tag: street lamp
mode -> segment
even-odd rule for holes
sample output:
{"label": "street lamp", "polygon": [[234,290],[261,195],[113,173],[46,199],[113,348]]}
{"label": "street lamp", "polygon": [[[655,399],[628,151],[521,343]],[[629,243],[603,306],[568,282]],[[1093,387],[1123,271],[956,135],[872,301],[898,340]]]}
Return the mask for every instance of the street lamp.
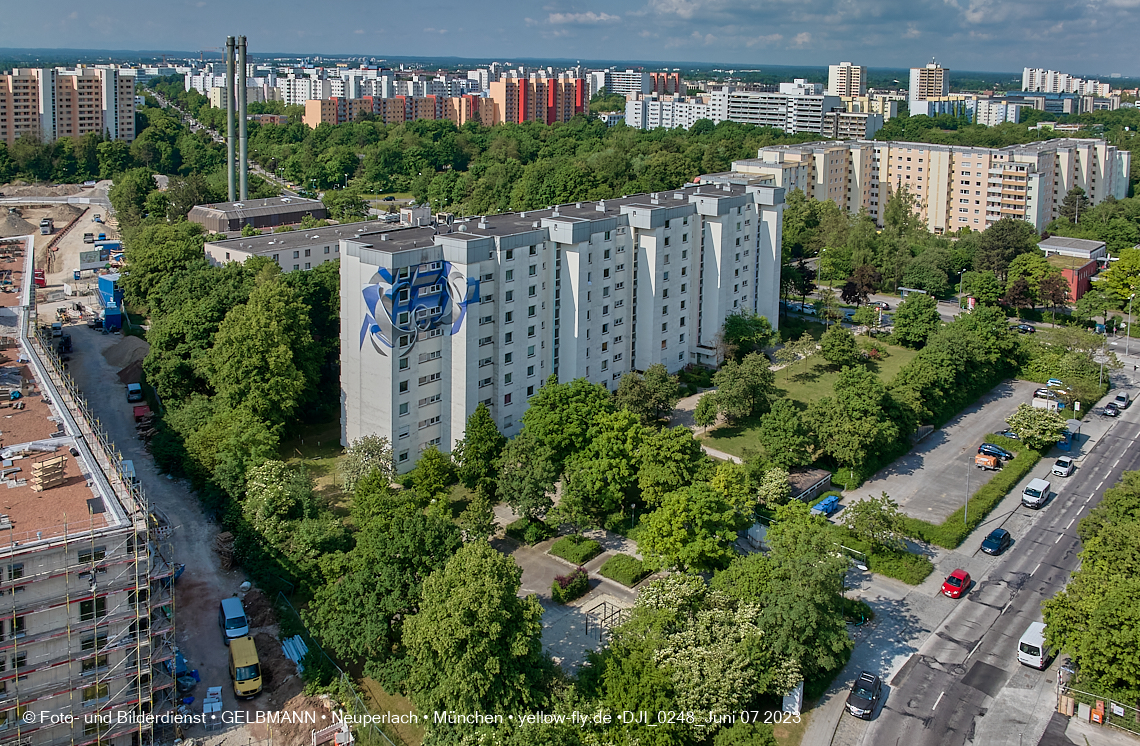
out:
{"label": "street lamp", "polygon": [[1126,330],[1126,345],[1125,356],[1129,354],[1132,318],[1132,303],[1136,293],[1131,293],[1129,300],[1128,323]]}
{"label": "street lamp", "polygon": [[966,484],[966,489],[964,505],[964,525],[968,525],[968,508],[970,476],[973,464],[969,463],[968,459],[968,464]]}

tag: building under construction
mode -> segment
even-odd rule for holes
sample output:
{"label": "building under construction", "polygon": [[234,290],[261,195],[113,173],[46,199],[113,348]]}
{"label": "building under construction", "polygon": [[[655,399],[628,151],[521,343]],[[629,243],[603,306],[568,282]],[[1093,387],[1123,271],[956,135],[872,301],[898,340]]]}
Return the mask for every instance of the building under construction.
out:
{"label": "building under construction", "polygon": [[117,746],[150,744],[162,739],[162,724],[175,705],[173,567],[169,546],[170,525],[150,509],[141,488],[123,475],[121,456],[99,427],[54,353],[50,325],[43,332],[36,318],[32,236],[0,240],[0,270],[11,270],[12,283],[0,292],[0,374],[0,556],[0,745],[40,746],[102,744]]}

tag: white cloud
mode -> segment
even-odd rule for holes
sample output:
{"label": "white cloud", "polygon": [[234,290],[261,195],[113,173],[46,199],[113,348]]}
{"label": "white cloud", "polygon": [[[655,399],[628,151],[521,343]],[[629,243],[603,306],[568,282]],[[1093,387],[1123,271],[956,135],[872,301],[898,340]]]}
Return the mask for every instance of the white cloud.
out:
{"label": "white cloud", "polygon": [[692,19],[697,12],[701,9],[704,4],[703,0],[650,0],[649,7],[650,11],[662,15],[675,15],[684,19]]}
{"label": "white cloud", "polygon": [[812,37],[811,33],[807,32],[802,32],[793,37],[793,45],[797,47],[803,47],[811,43]]}
{"label": "white cloud", "polygon": [[615,23],[621,21],[621,16],[611,15],[604,12],[600,13],[590,11],[582,13],[550,13],[548,19],[548,23],[555,25],[568,24],[586,24]]}

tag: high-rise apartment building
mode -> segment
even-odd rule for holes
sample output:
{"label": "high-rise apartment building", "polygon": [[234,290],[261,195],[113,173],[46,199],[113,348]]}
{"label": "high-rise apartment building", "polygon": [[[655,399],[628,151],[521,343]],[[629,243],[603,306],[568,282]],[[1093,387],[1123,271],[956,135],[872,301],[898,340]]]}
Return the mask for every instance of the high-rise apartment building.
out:
{"label": "high-rise apartment building", "polygon": [[910,68],[909,95],[909,101],[922,101],[947,95],[949,91],[948,85],[949,81],[949,71],[943,68],[933,60],[923,68]]}
{"label": "high-rise apartment building", "polygon": [[842,62],[838,65],[830,65],[828,83],[826,91],[829,95],[844,97],[858,97],[867,95],[867,76],[866,67],[853,64],[849,62]]}
{"label": "high-rise apartment building", "polygon": [[684,95],[687,91],[684,85],[679,72],[651,72],[650,75],[652,80],[653,92],[659,94],[677,94]]}
{"label": "high-rise apartment building", "polygon": [[[786,92],[779,93],[737,90],[726,87],[710,93],[710,108],[714,122],[727,120],[777,128],[789,133],[822,131],[824,113],[837,109],[845,109],[842,100],[835,96]],[[793,87],[797,84],[785,84]]]}
{"label": "high-rise apartment building", "polygon": [[1037,68],[1026,67],[1023,71],[1022,91],[1029,92],[1052,93],[1074,93],[1080,95],[1088,95],[1106,97],[1111,94],[1111,85],[1094,79],[1083,79],[1065,73]]}
{"label": "high-rise apartment building", "polygon": [[[121,456],[89,417],[85,406],[52,349],[51,340],[36,337],[34,288],[29,283],[0,304],[0,317],[12,336],[5,339],[11,364],[0,366],[0,378],[15,404],[5,416],[5,506],[0,518],[0,610],[0,729],[4,743],[49,746],[104,744],[111,746],[152,743],[155,726],[148,716],[169,716],[175,704],[174,657],[173,563],[169,548],[170,525],[148,504],[142,489],[122,467]],[[25,256],[7,264],[21,265],[27,278],[33,269],[32,236],[4,240],[4,253]]]}
{"label": "high-rise apartment building", "polygon": [[684,189],[463,220],[448,227],[418,227],[370,233],[341,241],[342,374],[342,441],[348,443],[370,433],[390,438],[400,473],[410,470],[422,449],[434,444],[447,452],[462,435],[467,417],[484,402],[504,435],[517,435],[529,399],[552,373],[565,382],[579,377],[614,390],[623,374],[661,362],[670,371],[717,358],[715,337],[728,314],[751,310],[777,323],[783,190],[764,186],[689,184]]}
{"label": "high-rise apartment building", "polygon": [[513,78],[504,76],[500,80],[490,83],[488,97],[494,102],[496,122],[515,123],[531,121],[543,122],[549,124],[568,121],[576,114],[585,111],[588,105],[585,81],[581,79],[563,78],[547,78],[533,75],[528,78]]}
{"label": "high-rise apartment building", "polygon": [[589,86],[589,93],[591,97],[603,88],[610,94],[628,95],[635,94],[646,94],[655,92],[655,80],[652,73],[632,70],[619,71],[611,69],[590,73]]}
{"label": "high-rise apartment building", "polygon": [[769,184],[789,190],[800,189],[813,198],[832,201],[854,214],[863,208],[882,226],[883,210],[891,194],[904,187],[916,198],[916,212],[932,233],[953,232],[965,227],[981,231],[1006,216],[1027,220],[1039,231],[1060,214],[1061,202],[1072,187],[1081,187],[1095,205],[1111,196],[1119,200],[1127,195],[1132,155],[1102,140],[1065,138],[1025,144],[998,149],[918,143],[861,140],[766,147],[759,150],[757,158],[733,162],[733,172],[767,180]]}
{"label": "high-rise apartment building", "polygon": [[102,133],[112,139],[131,141],[135,136],[135,96],[133,75],[122,74],[115,68],[80,67],[75,69],[57,68],[18,68],[0,77],[0,139],[10,145],[23,134],[50,142],[62,137],[76,137],[92,132]]}
{"label": "high-rise apartment building", "polygon": [[681,127],[687,129],[699,120],[712,118],[708,97],[688,97],[677,95],[664,95],[651,94],[632,96],[627,100],[624,119],[627,126],[640,129],[671,128]]}

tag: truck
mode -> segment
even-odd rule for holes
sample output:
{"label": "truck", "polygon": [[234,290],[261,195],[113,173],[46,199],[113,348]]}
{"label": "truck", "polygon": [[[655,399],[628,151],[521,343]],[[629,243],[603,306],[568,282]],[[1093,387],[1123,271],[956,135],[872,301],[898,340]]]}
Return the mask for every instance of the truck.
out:
{"label": "truck", "polygon": [[129,383],[127,386],[127,401],[132,402],[143,401],[143,392],[139,383]]}
{"label": "truck", "polygon": [[42,235],[51,235],[54,230],[54,222],[50,217],[46,217],[40,220],[40,229]]}
{"label": "truck", "polygon": [[47,285],[46,278],[44,270],[34,270],[34,283],[36,287],[46,287]]}

